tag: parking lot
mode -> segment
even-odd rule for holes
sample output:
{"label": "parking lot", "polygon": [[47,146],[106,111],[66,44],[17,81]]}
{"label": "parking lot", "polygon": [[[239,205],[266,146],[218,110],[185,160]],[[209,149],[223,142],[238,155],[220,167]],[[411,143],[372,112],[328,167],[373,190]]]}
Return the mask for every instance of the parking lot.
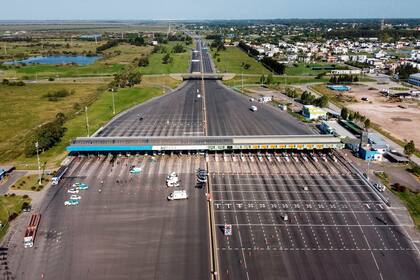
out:
{"label": "parking lot", "polygon": [[[382,203],[363,181],[339,160],[335,162],[331,156],[315,155],[316,162],[311,155],[297,153],[293,156],[289,153],[274,155],[265,153],[260,156],[247,154],[240,155],[222,154],[209,156],[209,166],[218,249],[221,279],[416,279],[420,272],[416,259],[415,252],[410,240],[402,228],[388,211],[386,205]],[[224,236],[224,224],[232,224],[232,236]]]}
{"label": "parking lot", "polygon": [[[66,176],[59,185],[51,188],[45,205],[46,209],[43,215],[34,248],[24,249],[22,245],[22,234],[16,234],[13,238],[8,254],[9,263],[15,279],[60,279],[207,279],[210,272],[208,224],[205,190],[195,187],[195,172],[197,168],[204,167],[204,158],[196,156],[165,155],[167,156],[118,156],[113,161],[107,157],[84,157],[75,159]],[[188,190],[189,200],[167,202],[166,197],[174,190],[165,186],[165,177],[171,172],[177,172],[181,182],[181,188]],[[89,184],[89,189],[80,192],[81,198],[80,205],[64,207],[63,203],[70,195],[66,192],[74,182],[83,182]],[[129,174],[130,165],[143,168],[141,174]]]}

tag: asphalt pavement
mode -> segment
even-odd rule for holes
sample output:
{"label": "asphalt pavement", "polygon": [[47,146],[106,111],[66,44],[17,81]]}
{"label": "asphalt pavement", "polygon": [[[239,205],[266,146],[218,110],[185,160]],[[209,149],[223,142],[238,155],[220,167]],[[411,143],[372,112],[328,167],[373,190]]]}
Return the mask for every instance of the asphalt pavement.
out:
{"label": "asphalt pavement", "polygon": [[[295,153],[296,160],[289,154],[266,154],[259,156],[254,154],[216,155],[209,158],[210,179],[213,196],[213,207],[216,218],[215,223],[218,246],[220,279],[395,279],[418,279],[420,268],[415,247],[402,227],[412,225],[401,225],[382,202],[363,181],[348,168],[344,162],[334,162],[332,156],[326,155],[324,160],[320,154],[316,155],[316,161],[308,154]],[[224,235],[225,224],[232,224],[232,236]]]}
{"label": "asphalt pavement", "polygon": [[[9,279],[170,279],[208,279],[210,274],[209,244],[205,190],[195,187],[195,172],[198,167],[204,167],[204,157],[188,156],[156,156],[118,157],[112,162],[111,158],[103,157],[80,158],[75,160],[66,176],[59,185],[51,188],[44,205],[43,213],[34,248],[24,249],[22,245],[22,234],[17,233],[12,238],[8,253],[9,268],[12,274]],[[178,172],[181,182],[181,188],[187,190],[190,199],[170,202],[165,198],[174,190],[165,186],[165,177],[172,171]],[[79,206],[63,206],[64,201],[71,195],[66,192],[74,182],[85,182],[90,188],[79,193],[82,197]],[[142,168],[141,174],[129,174],[131,164]]]}

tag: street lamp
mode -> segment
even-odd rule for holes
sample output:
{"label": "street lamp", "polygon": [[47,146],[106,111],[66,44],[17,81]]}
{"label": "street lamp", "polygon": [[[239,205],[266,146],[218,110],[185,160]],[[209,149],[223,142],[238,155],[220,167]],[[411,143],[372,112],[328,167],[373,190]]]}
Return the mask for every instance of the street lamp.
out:
{"label": "street lamp", "polygon": [[116,114],[115,107],[114,92],[115,89],[113,87],[111,90],[112,94],[112,98],[113,108],[113,115],[115,115]]}
{"label": "street lamp", "polygon": [[39,178],[38,183],[40,187],[42,183],[41,169],[40,167],[39,152],[39,143],[38,140],[35,144],[36,150],[37,159],[38,167],[38,174]]}
{"label": "street lamp", "polygon": [[87,115],[88,108],[89,107],[85,106],[85,111],[86,123],[87,133],[87,137],[91,136],[90,135],[89,125],[88,118],[88,113]]}

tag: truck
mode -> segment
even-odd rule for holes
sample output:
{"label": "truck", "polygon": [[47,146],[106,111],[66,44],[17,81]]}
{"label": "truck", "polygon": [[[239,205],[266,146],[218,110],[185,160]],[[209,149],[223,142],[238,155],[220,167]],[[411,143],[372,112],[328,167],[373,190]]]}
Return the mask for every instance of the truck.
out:
{"label": "truck", "polygon": [[64,175],[68,169],[68,166],[61,166],[57,171],[55,176],[54,177],[53,176],[51,181],[52,185],[58,185],[58,184],[60,180]]}
{"label": "truck", "polygon": [[25,231],[24,240],[24,248],[29,248],[33,247],[38,227],[40,222],[41,216],[41,214],[32,214],[28,225]]}

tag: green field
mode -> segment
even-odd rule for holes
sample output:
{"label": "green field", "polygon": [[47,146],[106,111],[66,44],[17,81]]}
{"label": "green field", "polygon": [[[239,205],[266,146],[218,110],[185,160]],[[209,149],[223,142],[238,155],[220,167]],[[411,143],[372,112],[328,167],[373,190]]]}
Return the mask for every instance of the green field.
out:
{"label": "green field", "polygon": [[[61,142],[53,148],[41,154],[41,161],[52,167],[61,161],[65,154],[64,150],[72,138],[86,135],[85,120],[83,109],[85,105],[90,106],[88,110],[91,134],[112,118],[112,94],[105,90],[104,84],[30,84],[23,87],[0,86],[0,96],[3,100],[0,104],[0,118],[5,121],[0,122],[0,163],[14,163],[18,168],[27,169],[36,168],[36,158],[26,158],[23,154],[25,144],[33,129],[39,125],[54,119],[58,112],[64,112],[69,119],[64,125],[67,130]],[[117,113],[151,98],[162,94],[162,86],[150,85],[145,85],[121,90],[115,94],[115,104]],[[52,102],[43,97],[44,94],[59,89],[74,90],[74,94],[66,97],[59,101]],[[178,83],[167,77],[168,81],[164,80],[159,81],[168,87],[175,86]]]}
{"label": "green field", "polygon": [[133,60],[142,56],[150,54],[152,47],[148,46],[142,47],[122,43],[103,52],[103,58],[89,65],[46,65],[44,64],[19,66],[8,66],[8,69],[4,70],[3,78],[16,79],[39,79],[69,77],[102,76],[112,75],[122,70],[124,66],[133,62]]}
{"label": "green field", "polygon": [[[98,84],[52,84],[28,84],[22,87],[0,85],[0,97],[2,101],[0,104],[0,132],[0,162],[6,162],[12,160],[23,152],[25,142],[30,132],[39,125],[55,118],[56,113],[62,112],[67,115],[71,114],[76,111],[76,104],[82,105],[90,103],[97,98],[99,88],[104,85]],[[73,94],[55,102],[49,101],[44,96],[45,94],[64,89],[75,92]]]}
{"label": "green field", "polygon": [[304,76],[315,76],[321,73],[329,73],[332,71],[330,70],[321,70],[311,69],[314,67],[327,67],[334,66],[335,64],[336,69],[348,69],[348,66],[336,64],[320,63],[309,64],[303,63],[298,63],[294,65],[288,65],[286,68],[285,73],[286,75],[297,76],[303,75]]}
{"label": "green field", "polygon": [[[145,67],[139,67],[139,72],[145,75],[154,74],[184,73],[188,72],[189,67],[190,63],[191,51],[191,45],[188,46],[184,44],[186,51],[182,53],[171,53],[172,62],[167,64],[163,64],[162,59],[165,55],[164,53],[158,52],[150,55],[149,60],[149,65]],[[170,52],[174,46],[181,42],[168,42],[170,43],[160,46],[166,48]]]}
{"label": "green field", "polygon": [[[248,56],[247,54],[237,47],[227,47],[226,50],[218,52],[217,56],[215,50],[211,51],[213,58],[216,67],[219,72],[230,73],[234,73],[241,74],[239,73],[250,74],[269,74],[270,72],[260,63],[253,58]],[[243,64],[248,64],[251,66],[247,69],[244,68]]]}
{"label": "green field", "polygon": [[[72,119],[66,122],[64,126],[67,128],[65,135],[59,144],[41,155],[41,161],[54,166],[61,162],[66,155],[65,148],[73,138],[80,136],[86,136],[87,132],[85,124],[85,116],[84,112],[81,112]],[[131,88],[123,89],[115,93],[115,104],[116,112],[118,113],[127,109],[133,106],[144,102],[151,98],[158,96],[162,94],[162,89],[158,87],[135,87]],[[109,91],[104,91],[99,94],[97,99],[88,109],[88,113],[90,129],[90,133],[92,134],[102,126],[106,124],[113,116],[112,111],[112,95]],[[34,168],[35,166],[35,158],[28,159],[21,155],[17,160],[19,162],[30,162]]]}
{"label": "green field", "polygon": [[412,190],[408,190],[404,192],[391,191],[395,194],[395,195],[399,197],[401,201],[405,204],[417,228],[420,230],[420,193],[416,193],[411,191]]}
{"label": "green field", "polygon": [[0,220],[2,224],[2,227],[0,227],[0,241],[5,234],[8,228],[8,222],[9,218],[13,215],[17,215],[21,213],[23,203],[25,202],[30,203],[31,199],[27,197],[20,196],[14,195],[2,195],[4,196],[0,196]]}

